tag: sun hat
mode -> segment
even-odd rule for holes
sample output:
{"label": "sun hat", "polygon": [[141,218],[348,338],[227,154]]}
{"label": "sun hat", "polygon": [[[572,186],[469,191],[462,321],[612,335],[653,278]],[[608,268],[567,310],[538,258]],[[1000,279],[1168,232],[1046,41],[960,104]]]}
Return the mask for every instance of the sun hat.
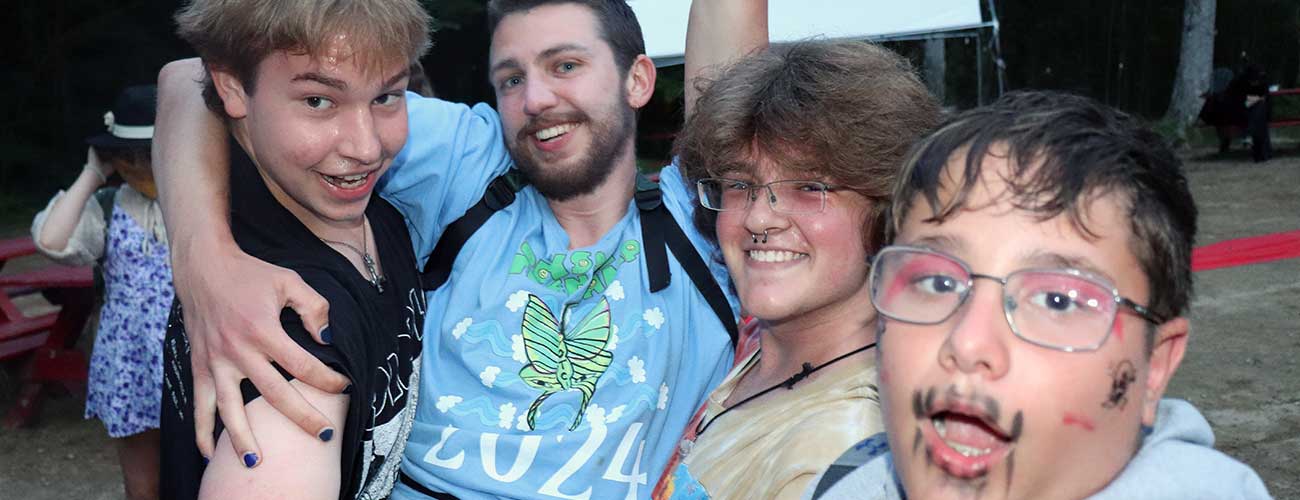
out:
{"label": "sun hat", "polygon": [[86,143],[99,149],[109,149],[146,148],[150,146],[153,135],[156,109],[157,91],[155,85],[139,85],[125,88],[118,97],[112,110],[104,113],[104,122],[108,131],[86,138]]}

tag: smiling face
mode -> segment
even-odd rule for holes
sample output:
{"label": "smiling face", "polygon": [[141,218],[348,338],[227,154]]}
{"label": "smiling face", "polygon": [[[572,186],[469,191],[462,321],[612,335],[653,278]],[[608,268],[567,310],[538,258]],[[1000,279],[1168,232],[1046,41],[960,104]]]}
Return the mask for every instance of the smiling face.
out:
{"label": "smiling face", "polygon": [[213,69],[213,81],[233,122],[234,133],[257,165],[267,185],[278,201],[314,230],[322,225],[344,227],[360,224],[373,187],[406,141],[407,119],[404,92],[408,75],[405,61],[379,65],[382,69],[366,72],[353,57],[346,36],[339,36],[317,57],[285,51],[274,52],[259,63],[255,91],[250,95],[235,76]]}
{"label": "smiling face", "polygon": [[[741,303],[749,314],[769,322],[780,322],[815,316],[825,319],[840,310],[869,311],[871,307],[866,283],[868,254],[864,246],[863,227],[871,205],[863,195],[847,190],[837,190],[826,193],[825,209],[820,213],[790,215],[774,211],[768,201],[768,191],[761,189],[749,208],[719,212],[716,225],[717,238]],[[725,177],[753,184],[764,184],[778,180],[810,180],[807,173],[782,169],[763,159],[749,172],[730,171]]]}
{"label": "smiling face", "polygon": [[[1156,405],[1183,352],[1187,323],[1180,317],[1157,327],[1152,356],[1145,351],[1148,323],[1128,309],[1121,309],[1106,341],[1094,352],[1065,352],[1032,344],[1014,336],[1005,316],[1002,287],[993,280],[977,279],[966,302],[942,323],[924,326],[886,319],[880,342],[881,390],[890,447],[909,498],[1082,498],[1107,485],[1131,458],[1140,440],[1140,425],[1153,425]],[[955,215],[936,223],[925,221],[934,215],[921,197],[916,198],[893,243],[932,249],[963,260],[974,273],[1002,277],[1020,269],[1074,267],[1109,281],[1122,295],[1144,305],[1148,299],[1147,281],[1130,247],[1131,231],[1123,200],[1109,193],[1089,199],[1083,219],[1096,238],[1084,237],[1065,214],[1044,220],[1013,205],[1000,178],[1010,171],[1006,158],[990,155],[983,161],[983,175]],[[964,158],[953,158],[945,169],[947,186],[956,185],[951,176],[964,168]]]}
{"label": "smiling face", "polygon": [[509,14],[502,18],[493,35],[490,58],[490,79],[495,90],[506,144],[518,167],[545,197],[559,201],[590,193],[602,184],[619,162],[631,163],[635,125],[635,109],[645,104],[653,90],[654,68],[642,54],[627,72],[619,70],[609,44],[602,38],[596,16],[586,7],[575,4],[554,4]]}

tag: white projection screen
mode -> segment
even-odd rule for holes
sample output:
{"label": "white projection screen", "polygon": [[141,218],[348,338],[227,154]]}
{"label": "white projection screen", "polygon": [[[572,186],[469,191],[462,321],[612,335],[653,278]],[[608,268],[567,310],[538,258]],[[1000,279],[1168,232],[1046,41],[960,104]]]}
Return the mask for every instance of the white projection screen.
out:
{"label": "white projection screen", "polygon": [[[977,27],[982,21],[978,0],[929,0],[909,1],[887,0],[769,0],[769,38],[775,43],[799,40],[811,37],[840,38],[888,38],[906,35],[956,30]],[[661,64],[680,61],[684,48],[690,0],[629,0],[642,26],[646,41],[647,54]]]}

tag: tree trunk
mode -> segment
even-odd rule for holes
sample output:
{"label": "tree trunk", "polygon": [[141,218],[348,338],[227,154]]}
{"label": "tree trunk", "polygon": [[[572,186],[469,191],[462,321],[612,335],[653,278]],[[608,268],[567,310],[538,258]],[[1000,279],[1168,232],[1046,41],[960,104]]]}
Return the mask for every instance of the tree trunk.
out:
{"label": "tree trunk", "polygon": [[946,70],[945,39],[930,39],[925,42],[923,76],[925,83],[938,102],[942,105],[945,100],[945,76]]}
{"label": "tree trunk", "polygon": [[1194,123],[1202,104],[1201,94],[1210,89],[1214,43],[1216,0],[1185,0],[1184,19],[1180,57],[1166,119],[1172,122],[1181,139],[1185,134],[1186,128]]}

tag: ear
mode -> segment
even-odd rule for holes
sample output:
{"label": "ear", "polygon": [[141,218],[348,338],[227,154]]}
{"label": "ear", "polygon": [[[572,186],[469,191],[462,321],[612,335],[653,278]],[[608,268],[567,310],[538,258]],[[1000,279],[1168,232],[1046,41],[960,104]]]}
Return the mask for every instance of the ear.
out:
{"label": "ear", "polygon": [[1184,317],[1177,317],[1158,326],[1153,340],[1154,346],[1148,362],[1148,370],[1144,390],[1144,403],[1142,419],[1144,425],[1154,426],[1157,406],[1170,380],[1183,359],[1189,332],[1189,321]]}
{"label": "ear", "polygon": [[233,119],[241,119],[247,116],[249,104],[247,94],[241,81],[230,72],[214,68],[209,71],[217,93],[221,97],[226,114]]}
{"label": "ear", "polygon": [[639,109],[646,105],[653,94],[657,74],[653,61],[647,56],[643,54],[637,56],[629,69],[625,85],[628,104],[635,109]]}

